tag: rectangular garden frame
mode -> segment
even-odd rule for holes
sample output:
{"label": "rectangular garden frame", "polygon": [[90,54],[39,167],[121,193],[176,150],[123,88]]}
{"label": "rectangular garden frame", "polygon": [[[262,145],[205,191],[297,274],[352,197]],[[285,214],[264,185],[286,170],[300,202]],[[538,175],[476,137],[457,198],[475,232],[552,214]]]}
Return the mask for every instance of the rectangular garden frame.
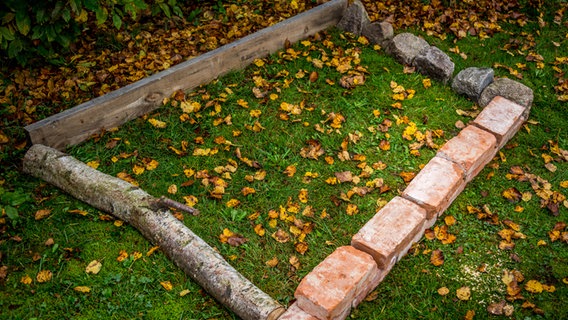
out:
{"label": "rectangular garden frame", "polygon": [[[33,145],[24,160],[24,170],[53,184],[81,200],[105,211],[115,211],[115,203],[90,199],[69,185],[77,182],[81,188],[97,187],[113,201],[112,194],[121,193],[116,204],[125,217],[117,216],[132,224],[148,239],[156,243],[175,244],[173,248],[165,250],[174,262],[215,297],[244,319],[290,320],[295,319],[344,319],[386,275],[394,265],[436,220],[505,143],[516,133],[527,118],[530,106],[522,106],[496,95],[479,116],[458,135],[446,143],[403,192],[384,207],[352,238],[351,245],[338,248],[302,280],[295,293],[296,302],[286,311],[274,300],[258,289],[226,263],[223,258],[167,211],[152,208],[155,200],[141,189],[135,188],[122,180],[103,174],[56,150],[80,143],[99,131],[117,126],[159,108],[162,100],[178,90],[191,90],[233,70],[244,68],[253,61],[283,48],[287,41],[295,42],[335,25],[342,19],[348,0],[333,0],[325,4],[232,43],[147,78],[26,127]],[[215,281],[241,282],[243,289],[233,294],[218,286],[209,286]],[[218,271],[202,269],[204,260],[216,260],[219,267]],[[196,257],[195,252],[206,252],[206,259]],[[210,275],[213,280],[206,281],[200,272]],[[149,223],[156,227],[157,231],[144,225]],[[180,239],[188,242],[181,246],[177,245]],[[174,241],[161,241],[167,238]],[[447,179],[449,173],[453,179]],[[179,261],[191,261],[185,264]]]}

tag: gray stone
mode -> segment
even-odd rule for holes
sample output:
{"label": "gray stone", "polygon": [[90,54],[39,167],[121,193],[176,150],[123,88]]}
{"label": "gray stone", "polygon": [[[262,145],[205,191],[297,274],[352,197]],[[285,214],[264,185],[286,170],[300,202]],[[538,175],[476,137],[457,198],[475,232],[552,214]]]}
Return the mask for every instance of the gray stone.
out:
{"label": "gray stone", "polygon": [[414,35],[409,33],[402,33],[397,35],[391,40],[389,44],[385,49],[387,53],[393,56],[396,60],[402,64],[411,65],[414,59],[421,51],[430,46],[425,40]]}
{"label": "gray stone", "polygon": [[532,89],[522,83],[506,78],[500,78],[495,80],[484,89],[479,98],[478,103],[482,108],[488,105],[495,96],[500,96],[516,103],[526,108],[524,115],[526,117],[530,111],[534,96]]}
{"label": "gray stone", "polygon": [[383,46],[384,42],[393,38],[394,32],[393,28],[391,24],[387,22],[375,22],[373,23],[367,24],[363,26],[362,33],[372,44],[378,44]]}
{"label": "gray stone", "polygon": [[361,35],[364,26],[371,23],[367,12],[363,4],[359,0],[355,0],[353,3],[348,6],[342,18],[337,25],[338,28],[347,32],[350,32],[358,36]]}
{"label": "gray stone", "polygon": [[472,100],[477,102],[482,92],[489,84],[493,82],[494,77],[494,73],[493,69],[489,68],[483,68],[471,67],[463,70],[459,72],[453,80],[452,84],[452,88],[456,93],[465,95]]}
{"label": "gray stone", "polygon": [[413,60],[413,64],[416,68],[418,72],[428,76],[433,79],[445,83],[452,78],[454,68],[454,64],[448,55],[438,48],[434,46],[430,46],[421,51]]}

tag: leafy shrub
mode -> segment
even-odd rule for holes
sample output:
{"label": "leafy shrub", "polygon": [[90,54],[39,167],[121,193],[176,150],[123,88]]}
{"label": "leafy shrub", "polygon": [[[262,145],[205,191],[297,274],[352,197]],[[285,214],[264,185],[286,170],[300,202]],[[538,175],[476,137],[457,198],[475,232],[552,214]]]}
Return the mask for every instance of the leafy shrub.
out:
{"label": "leafy shrub", "polygon": [[168,17],[175,15],[182,16],[182,12],[178,5],[176,0],[150,0],[149,4],[144,0],[46,0],[42,1],[32,0],[4,0],[0,5],[0,50],[4,57],[10,60],[14,59],[23,66],[31,58],[39,56],[49,59],[56,56],[58,52],[68,49],[71,44],[76,41],[82,29],[90,23],[101,25],[111,21],[115,29],[120,29],[126,19],[136,19],[141,12],[148,9],[154,14],[163,14]]}

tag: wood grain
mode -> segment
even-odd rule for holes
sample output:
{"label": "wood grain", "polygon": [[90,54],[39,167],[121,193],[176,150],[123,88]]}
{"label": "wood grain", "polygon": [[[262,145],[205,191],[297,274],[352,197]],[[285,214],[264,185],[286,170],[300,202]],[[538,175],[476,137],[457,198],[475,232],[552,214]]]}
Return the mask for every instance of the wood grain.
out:
{"label": "wood grain", "polygon": [[256,59],[269,55],[284,47],[286,41],[294,43],[337,24],[342,16],[349,0],[333,0],[317,7],[231,43],[124,87],[32,124],[25,127],[32,144],[43,144],[61,150],[84,141],[101,130],[113,128],[158,108],[163,100],[177,90],[191,90],[233,70],[241,69],[252,63]]}

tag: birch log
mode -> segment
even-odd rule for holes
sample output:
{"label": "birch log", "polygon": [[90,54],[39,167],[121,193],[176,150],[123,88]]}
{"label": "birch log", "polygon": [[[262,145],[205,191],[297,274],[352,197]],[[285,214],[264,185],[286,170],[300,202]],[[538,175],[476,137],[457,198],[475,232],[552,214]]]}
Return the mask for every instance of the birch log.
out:
{"label": "birch log", "polygon": [[135,227],[147,239],[161,248],[175,264],[214,297],[241,318],[255,320],[263,319],[270,320],[277,319],[284,310],[280,304],[258,288],[232,267],[216,251],[179,221],[166,209],[153,210],[152,204],[156,199],[141,189],[129,183],[91,168],[73,157],[46,146],[37,144],[31,147],[24,157],[23,167],[25,172],[42,179],[96,208],[109,213]]}

